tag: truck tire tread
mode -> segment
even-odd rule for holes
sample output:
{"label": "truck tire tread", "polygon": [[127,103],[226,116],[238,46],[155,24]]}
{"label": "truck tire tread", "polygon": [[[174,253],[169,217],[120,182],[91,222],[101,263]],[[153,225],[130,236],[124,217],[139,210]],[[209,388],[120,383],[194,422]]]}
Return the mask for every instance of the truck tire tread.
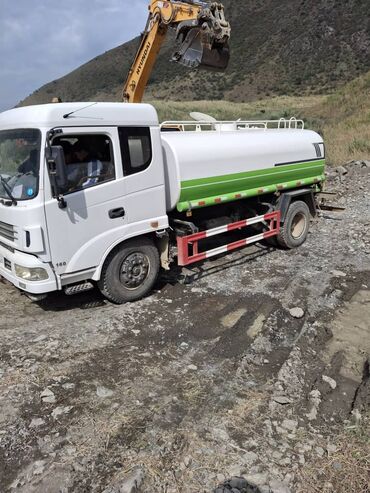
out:
{"label": "truck tire tread", "polygon": [[[129,240],[116,248],[110,253],[104,263],[100,279],[98,282],[98,286],[102,294],[110,301],[116,304],[121,304],[128,302],[136,301],[142,298],[151,291],[158,277],[160,266],[159,252],[153,241],[143,236],[142,238]],[[125,256],[136,252],[144,253],[149,260],[150,266],[150,270],[147,278],[143,284],[136,289],[130,290],[124,287],[119,280],[119,270],[121,263]]]}
{"label": "truck tire tread", "polygon": [[[302,201],[295,201],[291,203],[289,208],[284,222],[281,226],[280,231],[276,238],[277,241],[280,246],[286,249],[292,249],[296,248],[300,246],[306,241],[309,229],[311,216],[310,211],[306,203]],[[294,218],[299,214],[303,217],[305,221],[304,228],[300,236],[296,238],[294,236],[292,233],[292,225]]]}

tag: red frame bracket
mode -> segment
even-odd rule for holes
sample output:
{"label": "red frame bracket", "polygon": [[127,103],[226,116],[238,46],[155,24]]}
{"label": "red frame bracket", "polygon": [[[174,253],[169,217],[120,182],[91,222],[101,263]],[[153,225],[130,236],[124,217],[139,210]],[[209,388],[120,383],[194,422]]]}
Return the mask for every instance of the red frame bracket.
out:
{"label": "red frame bracket", "polygon": [[[280,211],[275,211],[264,215],[251,218],[240,221],[187,236],[181,237],[177,237],[178,261],[178,266],[184,266],[207,259],[225,252],[231,251],[262,240],[268,238],[275,236],[280,232],[280,222],[281,216]],[[249,226],[269,221],[268,230],[262,233],[255,235],[203,252],[199,252],[199,241],[204,239],[224,233],[245,228]]]}

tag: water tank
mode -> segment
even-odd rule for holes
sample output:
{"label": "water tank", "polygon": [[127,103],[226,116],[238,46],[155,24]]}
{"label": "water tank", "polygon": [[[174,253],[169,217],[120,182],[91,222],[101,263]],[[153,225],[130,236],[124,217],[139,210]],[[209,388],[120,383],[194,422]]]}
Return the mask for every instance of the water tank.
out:
{"label": "water tank", "polygon": [[233,131],[174,132],[161,133],[166,179],[166,196],[167,210],[170,211],[176,208],[181,211],[254,196],[321,182],[324,178],[325,157],[322,137],[313,131],[298,129],[245,129]]}

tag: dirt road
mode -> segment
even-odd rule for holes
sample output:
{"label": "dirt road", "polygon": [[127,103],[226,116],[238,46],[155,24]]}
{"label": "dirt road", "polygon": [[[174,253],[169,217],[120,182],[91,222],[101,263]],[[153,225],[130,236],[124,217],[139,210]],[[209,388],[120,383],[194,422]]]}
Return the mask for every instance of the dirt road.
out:
{"label": "dirt road", "polygon": [[[104,301],[96,292],[69,298],[59,293],[41,304],[34,304],[6,283],[0,283],[1,316],[0,321],[0,490],[22,492],[135,492],[131,486],[136,480],[142,493],[209,493],[229,476],[242,475],[264,492],[317,491],[305,481],[304,470],[311,463],[321,463],[338,449],[336,429],[362,425],[369,400],[367,361],[370,351],[370,168],[359,164],[331,173],[330,188],[336,188],[346,209],[343,213],[323,213],[312,225],[308,241],[297,251],[281,251],[261,244],[206,263],[189,271],[163,276],[153,296],[131,305],[115,306]],[[320,491],[337,491],[324,482]]]}

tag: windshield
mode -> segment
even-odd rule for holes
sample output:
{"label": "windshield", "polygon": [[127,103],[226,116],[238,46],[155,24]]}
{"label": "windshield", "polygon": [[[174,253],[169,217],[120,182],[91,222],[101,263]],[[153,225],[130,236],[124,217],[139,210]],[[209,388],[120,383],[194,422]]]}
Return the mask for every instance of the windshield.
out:
{"label": "windshield", "polygon": [[17,200],[28,200],[33,198],[38,194],[39,172],[41,137],[41,132],[36,129],[18,129],[16,130],[10,130],[0,131],[0,198],[5,199],[10,199],[10,195]]}

